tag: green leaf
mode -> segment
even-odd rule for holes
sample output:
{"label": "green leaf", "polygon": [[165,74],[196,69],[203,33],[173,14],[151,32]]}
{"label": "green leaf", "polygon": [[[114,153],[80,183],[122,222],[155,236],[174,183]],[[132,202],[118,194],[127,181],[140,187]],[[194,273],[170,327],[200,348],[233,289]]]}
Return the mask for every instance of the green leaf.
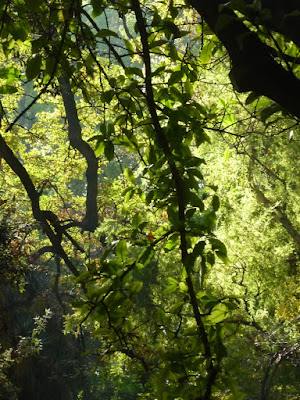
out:
{"label": "green leaf", "polygon": [[261,120],[265,123],[267,119],[275,113],[282,110],[282,108],[277,104],[272,104],[268,107],[263,108],[260,112]]}
{"label": "green leaf", "polygon": [[103,153],[105,149],[105,145],[104,141],[98,141],[95,149],[95,156],[98,157],[102,154],[103,154]]}
{"label": "green leaf", "polygon": [[180,32],[178,26],[170,19],[166,19],[162,21],[163,23],[163,31],[166,33],[166,37],[170,38],[169,37],[168,33],[170,33],[176,38],[180,37]]}
{"label": "green leaf", "polygon": [[130,283],[129,290],[130,290],[132,294],[136,294],[140,292],[143,286],[143,282],[140,281],[136,281],[131,284]]}
{"label": "green leaf", "polygon": [[[203,143],[204,143],[206,142],[210,144],[211,142],[210,137],[204,132],[203,128],[202,128],[198,126],[198,128],[195,132],[195,137],[196,145],[199,146]],[[194,125],[193,128],[194,130]]]}
{"label": "green leaf", "polygon": [[186,194],[186,198],[188,202],[191,206],[196,207],[200,209],[200,211],[202,211],[204,210],[204,206],[203,202],[199,196],[195,193],[191,191],[188,191]]}
{"label": "green leaf", "polygon": [[164,247],[165,252],[168,252],[173,250],[179,247],[180,245],[180,240],[179,233],[175,232],[177,233],[172,234],[169,238]]}
{"label": "green leaf", "polygon": [[140,213],[136,213],[133,218],[132,221],[132,227],[133,229],[137,229],[138,228],[140,223],[141,223],[142,218]]}
{"label": "green leaf", "polygon": [[169,42],[168,47],[168,53],[172,61],[177,61],[179,58],[177,50],[175,45],[171,42]]}
{"label": "green leaf", "polygon": [[127,244],[125,240],[120,240],[116,245],[116,254],[119,259],[124,262],[128,253]]}
{"label": "green leaf", "polygon": [[125,200],[125,203],[129,201],[134,196],[135,192],[135,188],[131,187],[130,187],[126,193],[124,200]]}
{"label": "green leaf", "polygon": [[46,60],[46,72],[50,75],[48,76],[52,76],[54,72],[54,70],[56,63],[56,58],[53,56],[48,56]]}
{"label": "green leaf", "polygon": [[156,311],[157,319],[159,324],[165,324],[166,318],[165,312],[160,308],[157,308]]}
{"label": "green leaf", "polygon": [[225,304],[221,303],[218,303],[213,309],[210,315],[206,317],[205,318],[205,322],[208,323],[212,324],[216,324],[223,321],[224,320],[229,316],[228,310]]}
{"label": "green leaf", "polygon": [[[142,232],[147,225],[148,225],[148,221],[143,221],[145,222],[141,222],[138,227]],[[145,201],[145,198],[142,198],[143,197],[142,195],[144,195],[143,191],[141,196],[142,200]]]}
{"label": "green leaf", "polygon": [[214,227],[215,229],[216,221],[216,216],[215,211],[211,210],[207,210],[203,212],[198,222],[200,226],[207,228],[208,231],[213,231]]}
{"label": "green leaf", "polygon": [[226,255],[227,254],[227,250],[226,247],[223,242],[216,238],[210,238],[209,240],[211,244],[213,250],[217,250]]}
{"label": "green leaf", "polygon": [[5,79],[6,81],[6,85],[10,85],[12,83],[21,76],[20,72],[17,68],[11,67],[7,67],[9,68],[2,68],[0,71],[0,79]]}
{"label": "green leaf", "polygon": [[85,282],[85,281],[91,277],[91,275],[90,271],[86,271],[82,272],[76,279],[76,282],[79,283]]}
{"label": "green leaf", "polygon": [[209,40],[209,41],[205,43],[201,51],[200,55],[200,59],[202,63],[206,64],[210,62],[212,55],[212,50],[214,49],[215,45],[215,43],[211,40]]}
{"label": "green leaf", "polygon": [[114,157],[114,145],[112,141],[105,141],[104,144],[104,153],[108,161],[111,161]]}
{"label": "green leaf", "polygon": [[195,261],[196,259],[196,258],[202,255],[206,244],[205,241],[199,241],[195,246],[193,250],[193,254]]}
{"label": "green leaf", "polygon": [[181,70],[177,70],[179,71],[174,71],[171,75],[171,76],[168,81],[168,84],[171,85],[172,85],[179,82],[183,78],[184,74],[185,73]]}
{"label": "green leaf", "polygon": [[220,201],[218,196],[216,195],[214,195],[212,201],[212,205],[213,209],[215,212],[218,211],[218,210],[220,206]]}
{"label": "green leaf", "polygon": [[30,33],[30,25],[26,18],[25,18],[13,21],[8,21],[10,22],[8,27],[11,34],[16,41],[20,40],[24,42],[27,38],[29,33]]}
{"label": "green leaf", "polygon": [[92,140],[97,140],[99,142],[104,140],[104,139],[103,135],[94,135],[88,139],[87,142],[94,141]]}
{"label": "green leaf", "polygon": [[188,292],[188,288],[186,284],[186,283],[181,281],[180,283],[179,281],[179,288],[181,292],[186,293]]}
{"label": "green leaf", "polygon": [[0,86],[0,94],[12,94],[17,92],[19,90],[15,87],[10,85],[4,85]]}
{"label": "green leaf", "polygon": [[103,10],[103,1],[101,0],[91,0],[91,4],[93,8],[92,16],[95,17],[96,17],[102,14]]}
{"label": "green leaf", "polygon": [[159,75],[160,75],[161,72],[165,72],[166,68],[166,65],[163,65],[154,70],[151,74],[152,77]]}
{"label": "green leaf", "polygon": [[91,101],[90,92],[88,91],[84,88],[82,88],[82,93],[84,100],[88,103]]}
{"label": "green leaf", "polygon": [[170,204],[167,209],[167,212],[169,220],[173,226],[174,229],[172,230],[177,230],[178,227],[180,223],[179,218],[178,211],[174,205],[172,204]]}
{"label": "green leaf", "polygon": [[187,209],[186,213],[185,213],[187,221],[189,221],[193,216],[196,212],[197,210],[198,209],[194,207],[192,208]]}
{"label": "green leaf", "polygon": [[171,312],[169,313],[175,314],[179,313],[182,309],[183,305],[184,307],[185,302],[181,302],[183,301],[175,303],[172,307],[171,307],[169,311]]}
{"label": "green leaf", "polygon": [[229,159],[230,155],[230,149],[231,148],[227,147],[224,153],[224,160],[226,163]]}
{"label": "green leaf", "polygon": [[[195,168],[189,168],[187,172],[189,176],[193,176],[197,177],[201,182],[202,180],[203,182],[204,178],[200,170]],[[197,187],[198,189],[198,184]]]}
{"label": "green leaf", "polygon": [[206,266],[207,262],[210,266],[213,266],[215,263],[215,253],[210,251],[211,252],[206,253],[205,256],[206,257],[203,257],[201,261],[201,266],[202,264],[204,273],[206,273],[207,267],[206,269],[207,265]]}
{"label": "green leaf", "polygon": [[114,90],[110,90],[103,92],[101,95],[101,100],[106,103],[109,104],[112,100],[115,94]]}
{"label": "green leaf", "polygon": [[169,284],[174,285],[178,285],[179,283],[177,280],[171,277],[168,277],[167,279]]}
{"label": "green leaf", "polygon": [[134,185],[136,185],[136,180],[134,176],[132,170],[127,167],[125,168],[124,169],[124,175],[127,180]]}
{"label": "green leaf", "polygon": [[192,326],[185,329],[184,330],[182,334],[184,336],[191,336],[198,335],[199,333],[198,326],[196,325],[194,326]]}
{"label": "green leaf", "polygon": [[[195,264],[195,256],[194,258],[193,254],[187,254],[184,260],[184,264],[185,270],[187,274],[188,275],[189,275],[193,272]],[[185,291],[183,286],[182,283],[184,282],[180,282],[181,286],[181,290],[184,291]]]}
{"label": "green leaf", "polygon": [[130,41],[129,41],[125,39],[123,39],[126,47],[130,55],[131,55],[136,52],[135,51],[135,50],[133,46]]}
{"label": "green leaf", "polygon": [[144,265],[145,266],[151,261],[154,256],[154,251],[152,246],[148,246],[139,256],[137,260],[137,262]]}
{"label": "green leaf", "polygon": [[189,98],[190,100],[193,96],[194,86],[194,84],[189,81],[191,80],[187,80],[184,84],[185,91]]}
{"label": "green leaf", "polygon": [[108,137],[112,134],[116,132],[115,131],[114,125],[112,121],[107,121],[106,124],[106,133]]}
{"label": "green leaf", "polygon": [[262,96],[260,95],[255,92],[251,92],[247,97],[245,101],[245,104],[248,105],[259,99]]}
{"label": "green leaf", "polygon": [[117,37],[118,39],[119,35],[117,33],[111,30],[107,29],[102,29],[97,32],[96,36],[101,38],[110,37],[110,36]]}
{"label": "green leaf", "polygon": [[216,254],[219,259],[226,265],[229,265],[230,263],[229,259],[228,259],[227,255],[219,251],[216,251]]}
{"label": "green leaf", "polygon": [[194,157],[190,157],[186,162],[186,166],[189,167],[197,167],[201,165],[201,164],[205,164],[205,160],[201,158],[196,157],[192,156]]}
{"label": "green leaf", "polygon": [[39,75],[41,67],[42,59],[40,55],[36,55],[28,60],[26,68],[26,76],[29,81],[33,80],[35,78]]}
{"label": "green leaf", "polygon": [[174,292],[178,289],[178,285],[172,284],[173,285],[169,285],[166,289],[163,290],[163,294],[168,295],[166,294],[170,294]]}
{"label": "green leaf", "polygon": [[128,75],[131,79],[134,75],[141,76],[139,77],[143,78],[143,73],[141,69],[134,67],[127,67],[126,69],[125,67],[125,73],[127,77]]}

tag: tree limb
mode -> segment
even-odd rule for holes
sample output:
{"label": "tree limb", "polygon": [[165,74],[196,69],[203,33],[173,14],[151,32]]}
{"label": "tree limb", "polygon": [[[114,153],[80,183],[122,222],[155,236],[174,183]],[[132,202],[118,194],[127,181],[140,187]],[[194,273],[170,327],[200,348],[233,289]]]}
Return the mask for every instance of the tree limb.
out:
{"label": "tree limb", "polygon": [[[148,40],[148,36],[140,4],[138,0],[131,0],[132,8],[135,14],[137,23],[141,38],[145,68],[146,100],[151,117],[157,140],[167,159],[175,185],[178,204],[178,211],[181,257],[184,266],[188,255],[188,248],[186,236],[185,217],[185,197],[184,186],[182,178],[175,163],[169,144],[159,120],[155,103],[153,90],[151,64],[150,52]],[[204,348],[204,354],[208,361],[208,373],[205,392],[204,396],[201,396],[201,400],[210,400],[212,389],[218,374],[218,365],[214,364],[208,336],[203,323],[199,309],[197,299],[192,280],[190,275],[187,275],[186,281],[190,298],[190,303],[192,307],[194,316]]]}
{"label": "tree limb", "polygon": [[73,148],[78,150],[86,160],[87,164],[86,176],[87,182],[86,209],[86,213],[81,225],[82,229],[88,231],[93,232],[98,225],[97,198],[97,185],[98,163],[97,159],[93,150],[82,138],[81,128],[78,116],[74,95],[71,89],[69,79],[64,72],[58,79],[65,109],[68,123],[68,134],[70,143]]}
{"label": "tree limb", "polygon": [[282,208],[282,207],[274,205],[265,195],[259,188],[259,186],[255,183],[253,178],[251,169],[251,165],[249,165],[248,174],[248,179],[251,187],[255,194],[258,202],[266,208],[272,209],[272,214],[275,218],[283,227],[287,232],[293,240],[297,246],[300,246],[300,234],[294,226]]}
{"label": "tree limb", "polygon": [[300,44],[300,30],[299,32],[300,16],[297,12],[300,10],[300,0],[294,0],[285,1],[279,0],[260,0],[261,6],[261,10],[253,8],[253,0],[244,0],[242,9],[240,11],[246,16],[248,20],[254,23],[258,21],[271,30],[282,34],[295,43],[299,48]]}
{"label": "tree limb", "polygon": [[231,59],[232,64],[232,68],[229,75],[235,89],[240,92],[253,91],[261,95],[264,95],[276,102],[285,109],[300,119],[300,99],[299,95],[300,87],[300,80],[292,73],[286,70],[279,64],[274,59],[271,54],[271,50],[260,40],[257,34],[249,29],[237,16],[233,11],[225,7],[219,7],[222,3],[218,0],[189,0],[189,4],[197,11],[210,27],[212,31],[216,34],[227,50]]}

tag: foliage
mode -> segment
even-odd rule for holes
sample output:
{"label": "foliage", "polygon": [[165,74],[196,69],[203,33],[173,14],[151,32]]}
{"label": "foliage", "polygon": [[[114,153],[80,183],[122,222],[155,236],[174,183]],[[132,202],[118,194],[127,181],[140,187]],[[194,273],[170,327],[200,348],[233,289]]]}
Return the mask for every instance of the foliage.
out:
{"label": "foliage", "polygon": [[[299,294],[297,290],[299,257],[297,156],[298,152],[298,50],[296,33],[279,20],[277,5],[272,8],[265,2],[234,1],[160,2],[131,0],[82,2],[78,0],[52,1],[11,0],[1,7],[1,135],[0,139],[1,171],[1,205],[8,221],[16,221],[17,235],[9,240],[4,229],[1,237],[0,260],[7,270],[12,252],[31,268],[52,269],[48,257],[54,257],[56,270],[52,284],[57,300],[66,316],[65,331],[88,339],[90,347],[85,354],[97,355],[99,366],[87,378],[94,389],[77,391],[79,397],[109,394],[110,398],[204,399],[223,398],[280,398],[280,392],[293,396],[297,391],[297,379],[286,380],[287,371],[299,368],[298,347]],[[275,83],[278,78],[292,94],[289,99]],[[239,92],[251,92],[245,96],[234,91],[227,77],[230,68],[227,53],[231,61],[230,80]],[[14,280],[18,282],[20,269],[17,263],[12,268]],[[283,7],[285,18],[293,18],[292,10]],[[279,381],[273,379],[282,364]],[[253,366],[254,372],[247,371],[246,362]],[[257,357],[260,361],[255,368],[253,360]]]}
{"label": "foliage", "polygon": [[17,399],[17,392],[12,383],[9,379],[7,375],[9,369],[12,368],[13,364],[22,362],[23,359],[40,352],[42,348],[42,341],[37,337],[46,329],[47,321],[52,315],[50,310],[46,308],[44,316],[37,316],[34,318],[35,326],[33,329],[30,337],[20,337],[15,349],[11,348],[3,350],[0,356],[0,367],[1,365],[0,373],[1,389],[0,396],[4,399],[8,397],[8,396],[13,399]]}

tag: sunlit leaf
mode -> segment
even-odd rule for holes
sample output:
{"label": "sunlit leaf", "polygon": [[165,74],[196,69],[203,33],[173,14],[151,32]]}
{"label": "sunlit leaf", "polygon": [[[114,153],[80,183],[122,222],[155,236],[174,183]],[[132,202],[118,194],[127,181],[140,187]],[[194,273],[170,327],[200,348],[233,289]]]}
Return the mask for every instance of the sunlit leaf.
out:
{"label": "sunlit leaf", "polygon": [[127,244],[125,240],[120,240],[116,245],[116,254],[118,258],[122,261],[125,261],[126,257],[128,253]]}

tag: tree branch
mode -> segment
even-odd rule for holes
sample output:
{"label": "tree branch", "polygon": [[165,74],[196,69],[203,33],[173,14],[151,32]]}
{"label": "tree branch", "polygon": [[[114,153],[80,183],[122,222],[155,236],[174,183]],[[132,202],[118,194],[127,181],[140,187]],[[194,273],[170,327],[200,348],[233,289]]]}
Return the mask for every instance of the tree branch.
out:
{"label": "tree branch", "polygon": [[74,95],[71,89],[69,79],[64,72],[58,79],[65,109],[68,123],[68,135],[71,146],[75,149],[77,149],[86,160],[87,164],[86,176],[87,182],[86,209],[86,213],[81,225],[82,229],[88,231],[93,232],[98,225],[97,198],[97,184],[98,162],[94,152],[87,142],[82,139],[81,128],[78,116]]}
{"label": "tree branch", "polygon": [[254,91],[259,94],[267,96],[291,113],[300,118],[300,99],[299,95],[300,87],[300,80],[297,79],[294,74],[286,70],[274,60],[271,54],[271,50],[261,41],[256,33],[247,28],[234,12],[225,7],[220,7],[221,2],[218,0],[189,0],[189,4],[199,13],[224,45],[228,52],[232,63],[232,68],[229,75],[235,89],[240,92]]}
{"label": "tree branch", "polygon": [[[255,10],[253,7],[253,0],[244,0],[242,8],[240,10],[247,18],[250,21],[254,24],[261,20],[262,24],[271,30],[282,34],[295,43],[299,48],[300,44],[300,30],[299,32],[300,16],[297,12],[300,10],[300,0],[294,0],[285,1],[279,0],[260,0],[261,6],[261,10]],[[260,15],[260,11],[264,12],[263,16]],[[267,17],[267,12],[269,13],[269,17]]]}
{"label": "tree branch", "polygon": [[[188,255],[188,249],[186,236],[185,219],[185,197],[183,181],[174,160],[168,141],[160,124],[157,112],[154,98],[152,81],[150,51],[148,41],[148,34],[145,25],[143,14],[138,0],[132,0],[131,4],[136,17],[138,29],[140,33],[143,51],[143,56],[145,67],[145,76],[146,98],[157,140],[167,159],[175,185],[178,205],[179,230],[181,245],[180,244],[182,262],[184,266]],[[214,365],[208,338],[201,316],[198,306],[198,302],[191,277],[188,274],[186,281],[195,320],[197,324],[200,336],[204,346],[204,354],[208,361],[208,372],[207,383],[205,393],[202,399],[209,400],[211,395],[212,387],[216,379],[218,372],[218,367]]]}
{"label": "tree branch", "polygon": [[297,246],[300,246],[300,233],[296,229],[286,214],[283,210],[282,207],[274,205],[265,195],[259,188],[259,187],[254,181],[252,174],[251,165],[249,165],[248,172],[248,178],[250,185],[256,196],[258,202],[264,206],[264,207],[272,210],[272,214],[275,218],[283,227],[287,232],[293,240]]}

